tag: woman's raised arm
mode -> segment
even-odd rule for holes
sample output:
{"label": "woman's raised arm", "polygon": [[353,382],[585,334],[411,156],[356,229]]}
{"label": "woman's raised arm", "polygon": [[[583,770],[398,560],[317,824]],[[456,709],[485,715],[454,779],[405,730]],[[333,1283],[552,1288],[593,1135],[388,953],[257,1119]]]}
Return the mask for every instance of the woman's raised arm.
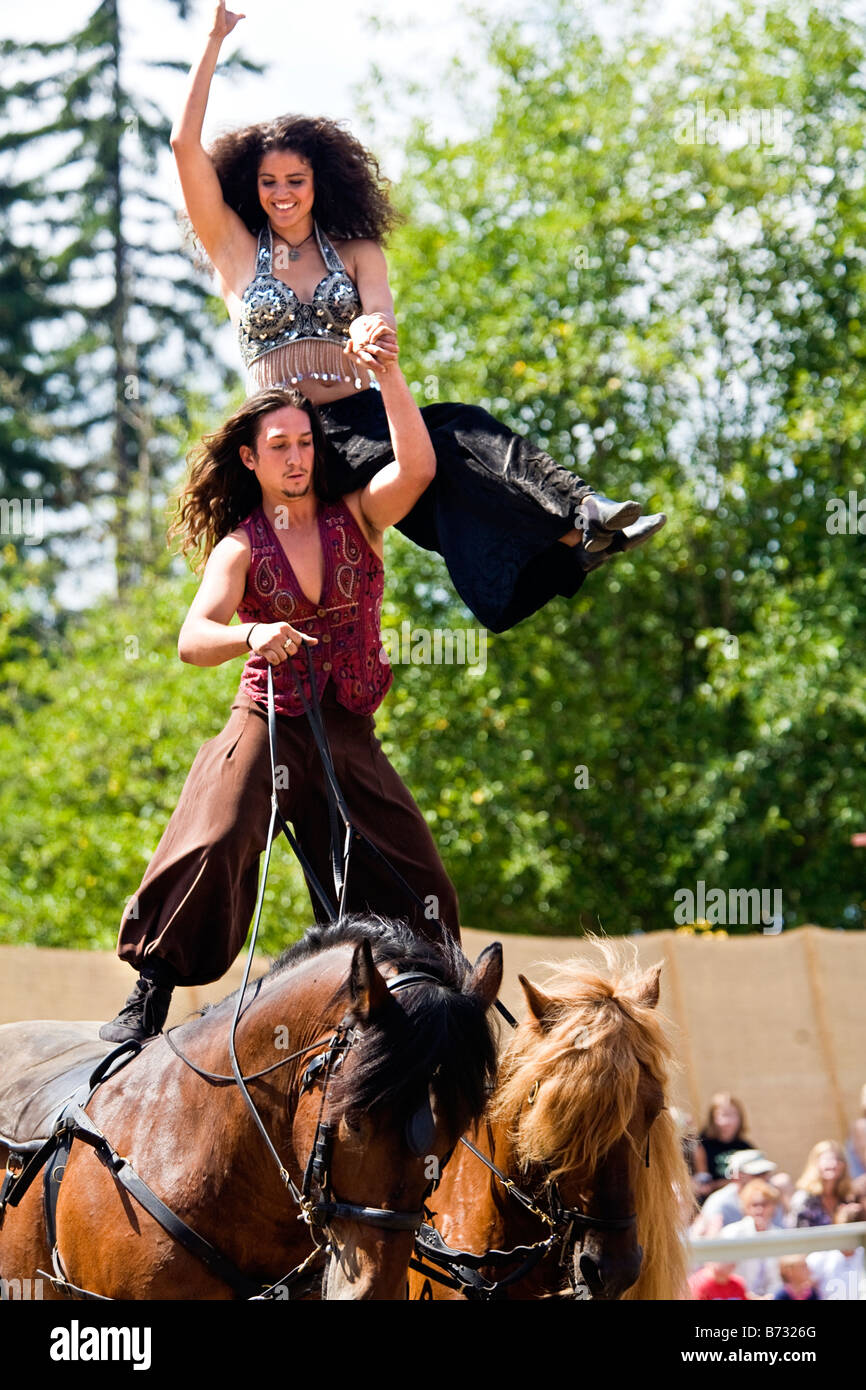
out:
{"label": "woman's raised arm", "polygon": [[385,360],[389,360],[396,350],[396,321],[385,256],[380,246],[375,242],[361,239],[352,249],[352,277],[357,286],[364,312],[351,325],[344,353],[375,369],[381,351]]}
{"label": "woman's raised arm", "polygon": [[191,83],[183,109],[173,127],[170,137],[188,214],[198,237],[215,267],[228,279],[238,259],[248,255],[251,234],[241,219],[225,202],[215,168],[201,141],[202,131],[212,78],[217,65],[222,44],[244,15],[227,11],[223,0],[219,0],[205,50],[191,77]]}

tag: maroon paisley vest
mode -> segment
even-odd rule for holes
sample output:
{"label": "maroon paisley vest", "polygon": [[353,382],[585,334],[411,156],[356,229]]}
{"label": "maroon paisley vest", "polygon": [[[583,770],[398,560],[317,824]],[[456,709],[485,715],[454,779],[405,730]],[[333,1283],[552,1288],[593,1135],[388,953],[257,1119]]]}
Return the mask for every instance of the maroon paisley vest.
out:
{"label": "maroon paisley vest", "polygon": [[[241,622],[285,622],[319,640],[311,649],[318,696],[333,679],[337,701],[352,712],[368,716],[380,705],[393,679],[390,664],[381,660],[380,620],[384,583],[384,567],[344,503],[320,504],[317,518],[324,561],[324,576],[320,602],[316,606],[305,596],[275,532],[260,506],[241,525],[250,542],[251,560],[246,589],[238,611]],[[310,698],[307,660],[303,651],[273,669],[276,711],[297,716],[304,712],[291,669],[292,662],[301,676],[306,697]],[[240,688],[259,704],[266,704],[268,661],[254,652],[245,664]]]}

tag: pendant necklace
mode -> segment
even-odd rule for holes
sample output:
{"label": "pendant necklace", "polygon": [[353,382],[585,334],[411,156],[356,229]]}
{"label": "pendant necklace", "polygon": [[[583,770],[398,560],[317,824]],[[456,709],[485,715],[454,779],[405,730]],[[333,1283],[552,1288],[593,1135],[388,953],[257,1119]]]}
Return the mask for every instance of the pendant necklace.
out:
{"label": "pendant necklace", "polygon": [[289,248],[288,259],[294,262],[300,260],[300,249],[305,243],[311,239],[314,233],[312,231],[302,242],[295,244],[288,242],[286,238],[283,238]]}

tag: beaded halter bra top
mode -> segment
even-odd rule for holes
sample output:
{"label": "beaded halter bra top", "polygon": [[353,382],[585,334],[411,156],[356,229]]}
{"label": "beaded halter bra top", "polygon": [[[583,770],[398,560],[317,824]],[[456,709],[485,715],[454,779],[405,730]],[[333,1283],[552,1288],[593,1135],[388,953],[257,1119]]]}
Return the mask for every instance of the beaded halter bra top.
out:
{"label": "beaded halter bra top", "polygon": [[248,394],[274,386],[298,385],[311,378],[326,385],[347,382],[362,390],[371,384],[368,372],[358,373],[343,352],[351,322],[363,311],[358,291],[329,240],[314,223],[317,242],[327,272],[315,289],[311,303],[302,302],[292,288],[273,274],[273,234],[268,222],[259,233],[254,277],[243,294],[238,329],[240,352],[248,372]]}

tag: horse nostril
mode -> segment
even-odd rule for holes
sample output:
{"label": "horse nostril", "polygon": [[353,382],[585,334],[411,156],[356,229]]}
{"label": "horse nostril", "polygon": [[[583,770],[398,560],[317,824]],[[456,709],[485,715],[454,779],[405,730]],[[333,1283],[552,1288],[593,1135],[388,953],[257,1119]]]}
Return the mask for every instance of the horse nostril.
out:
{"label": "horse nostril", "polygon": [[583,1279],[593,1296],[599,1295],[603,1290],[604,1285],[598,1266],[592,1257],[586,1254],[582,1254],[579,1259],[579,1270]]}

